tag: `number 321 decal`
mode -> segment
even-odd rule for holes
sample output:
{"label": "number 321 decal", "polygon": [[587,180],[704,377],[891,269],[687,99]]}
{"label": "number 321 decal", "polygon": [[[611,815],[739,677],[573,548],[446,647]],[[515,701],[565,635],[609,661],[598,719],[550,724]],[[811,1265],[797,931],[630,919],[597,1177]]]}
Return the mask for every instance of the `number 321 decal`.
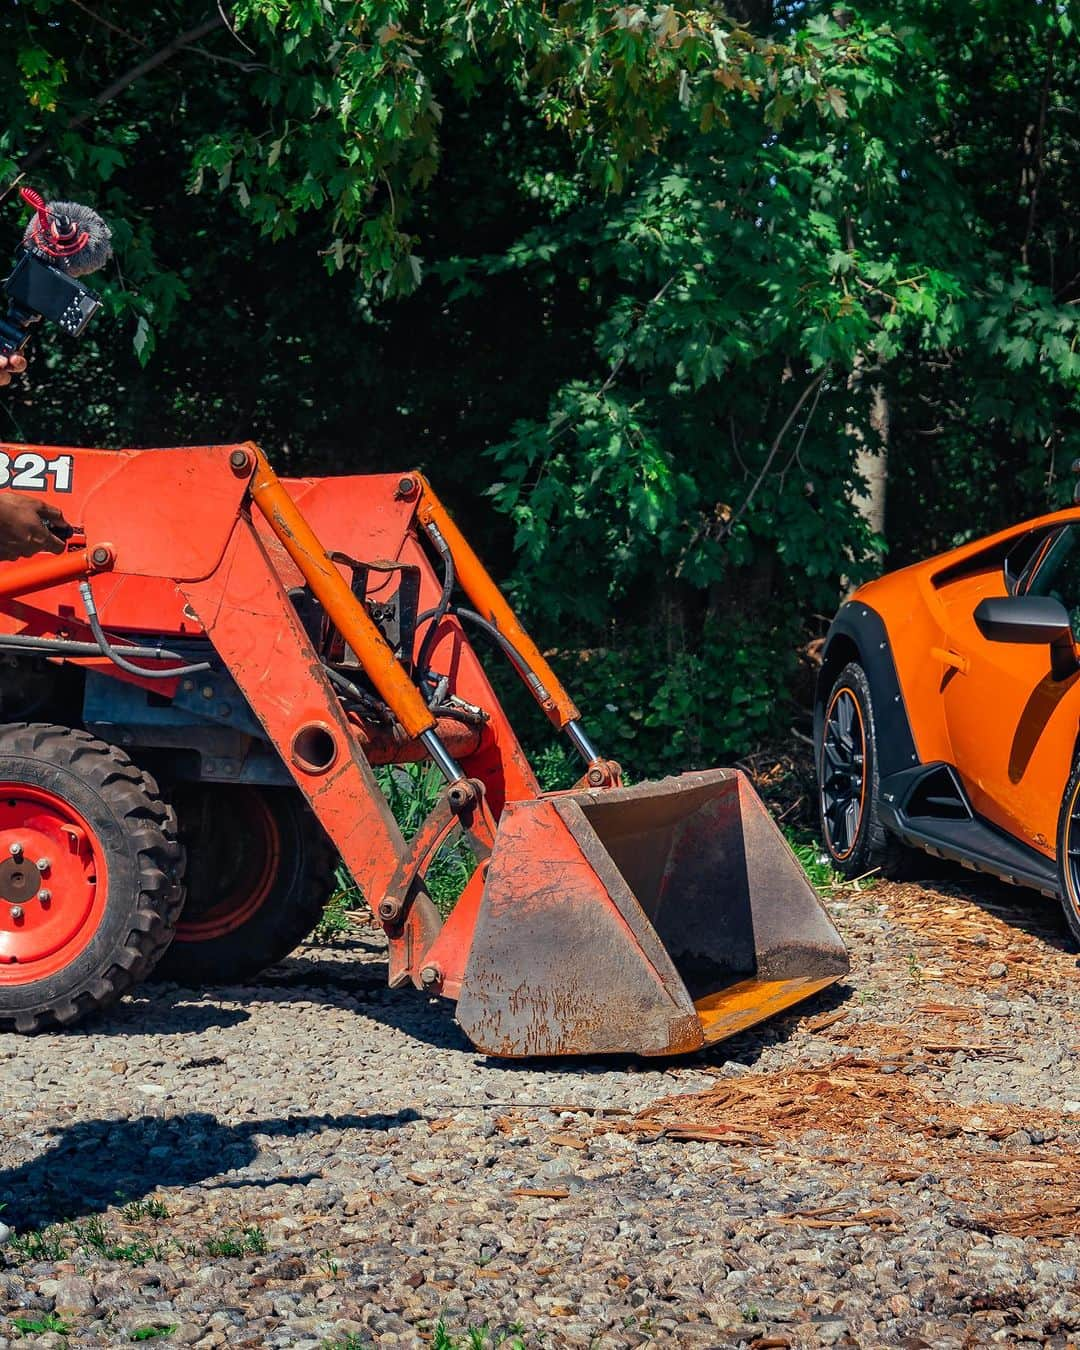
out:
{"label": "number 321 decal", "polygon": [[0,452],[0,488],[11,488],[25,490],[49,490],[60,493],[69,493],[72,489],[73,457],[69,455],[61,455],[51,460],[33,452],[24,452],[13,457],[4,452]]}

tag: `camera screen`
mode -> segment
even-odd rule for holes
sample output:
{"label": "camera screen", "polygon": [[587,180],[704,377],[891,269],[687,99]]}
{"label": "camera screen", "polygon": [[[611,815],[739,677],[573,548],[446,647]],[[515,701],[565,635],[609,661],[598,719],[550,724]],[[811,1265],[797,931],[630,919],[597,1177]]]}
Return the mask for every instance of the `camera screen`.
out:
{"label": "camera screen", "polygon": [[100,305],[98,298],[81,283],[32,254],[26,253],[19,261],[4,286],[9,298],[24,308],[55,322],[74,337],[80,334]]}

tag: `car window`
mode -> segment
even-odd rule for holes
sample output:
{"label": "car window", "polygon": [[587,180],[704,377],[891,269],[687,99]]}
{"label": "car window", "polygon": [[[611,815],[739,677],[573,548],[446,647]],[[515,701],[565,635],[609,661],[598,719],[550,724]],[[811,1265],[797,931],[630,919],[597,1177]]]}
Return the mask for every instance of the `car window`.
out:
{"label": "car window", "polygon": [[1025,588],[1025,594],[1049,596],[1060,601],[1068,611],[1074,636],[1080,639],[1080,532],[1074,524],[1060,530],[1037,561]]}
{"label": "car window", "polygon": [[1026,581],[1035,568],[1058,531],[1028,531],[1008,549],[1004,562],[1004,574],[1008,595],[1023,593]]}

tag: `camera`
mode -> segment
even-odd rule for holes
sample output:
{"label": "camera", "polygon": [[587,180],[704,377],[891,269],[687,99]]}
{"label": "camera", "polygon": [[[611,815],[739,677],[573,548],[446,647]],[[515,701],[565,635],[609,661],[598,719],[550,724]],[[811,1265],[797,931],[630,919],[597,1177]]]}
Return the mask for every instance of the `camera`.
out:
{"label": "camera", "polygon": [[99,297],[81,282],[32,253],[24,252],[7,278],[1,285],[8,302],[8,311],[0,320],[0,354],[8,355],[21,349],[29,339],[31,327],[43,318],[53,321],[72,336],[80,336],[101,303]]}
{"label": "camera", "polygon": [[0,285],[7,302],[7,311],[0,319],[0,354],[7,356],[22,349],[28,340],[32,327],[43,318],[55,323],[72,336],[80,336],[101,304],[100,298],[77,278],[101,267],[111,255],[110,231],[98,215],[86,206],[67,202],[46,203],[34,189],[22,188],[21,195],[35,212],[25,232],[12,272]]}

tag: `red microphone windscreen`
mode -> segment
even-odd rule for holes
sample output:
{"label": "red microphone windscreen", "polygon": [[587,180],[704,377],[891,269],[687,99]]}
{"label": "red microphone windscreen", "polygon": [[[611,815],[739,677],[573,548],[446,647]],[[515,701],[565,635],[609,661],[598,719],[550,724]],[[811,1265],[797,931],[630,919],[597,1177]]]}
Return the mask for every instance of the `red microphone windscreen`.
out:
{"label": "red microphone windscreen", "polygon": [[23,239],[23,246],[47,257],[51,263],[75,278],[96,271],[106,263],[111,255],[111,231],[99,215],[90,208],[79,203],[56,201],[48,203],[43,213],[38,211],[27,226]]}

